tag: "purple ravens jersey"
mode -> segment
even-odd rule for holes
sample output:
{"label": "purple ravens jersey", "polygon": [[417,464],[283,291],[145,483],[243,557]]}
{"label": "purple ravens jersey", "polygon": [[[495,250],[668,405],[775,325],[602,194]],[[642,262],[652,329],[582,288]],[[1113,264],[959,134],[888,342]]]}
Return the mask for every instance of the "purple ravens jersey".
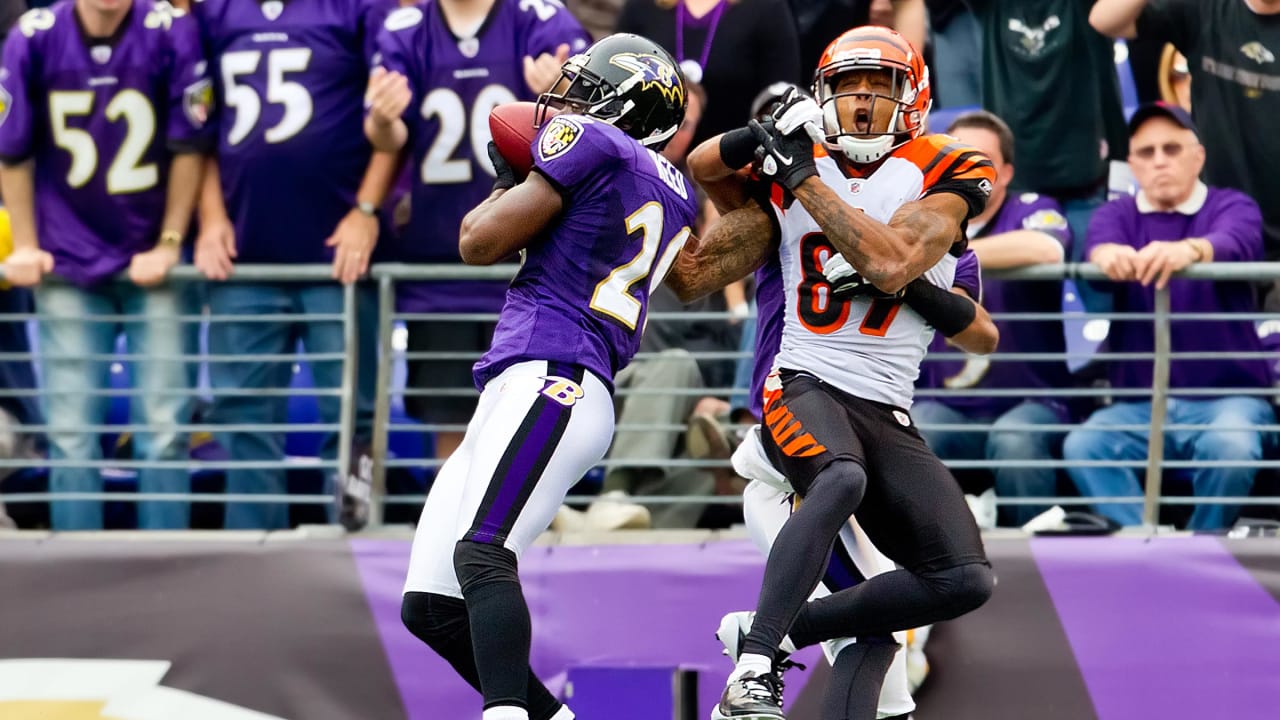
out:
{"label": "purple ravens jersey", "polygon": [[527,248],[525,262],[508,289],[491,348],[475,366],[474,379],[479,388],[512,364],[529,360],[559,361],[584,366],[611,387],[615,374],[629,363],[638,349],[646,320],[649,292],[663,279],[690,233],[697,213],[697,199],[689,181],[665,159],[611,125],[578,115],[559,115],[541,129],[534,148],[534,169],[559,189],[565,199],[563,214]]}
{"label": "purple ravens jersey", "polygon": [[[973,299],[980,302],[983,298],[984,288],[980,265],[976,254],[970,249],[966,249],[964,253],[958,258],[951,287],[963,290]],[[936,337],[935,343],[939,341]]]}
{"label": "purple ravens jersey", "polygon": [[173,152],[203,151],[207,141],[204,128],[212,99],[194,20],[166,3],[136,0],[112,38],[88,38],[81,29],[70,0],[24,13],[7,37],[0,74],[0,158],[11,164],[34,160],[34,200],[39,245],[55,257],[55,273],[83,287],[103,280],[127,267],[133,255],[152,248],[158,240],[165,205],[168,168]]}
{"label": "purple ravens jersey", "polygon": [[766,263],[755,272],[757,318],[752,379],[750,391],[750,408],[755,418],[763,418],[764,384],[780,348],[784,322],[783,318],[785,299],[783,288],[781,263],[776,253],[770,253]]}
{"label": "purple ravens jersey", "polygon": [[[917,388],[1025,388],[1033,390],[1071,387],[1071,380],[1065,359],[1038,361],[993,361],[988,358],[975,356],[967,360],[925,360]],[[1040,232],[1050,236],[1063,245],[1064,255],[1069,252],[1071,240],[1068,224],[1055,199],[1031,193],[1008,196],[992,220],[973,236],[974,243],[980,242],[983,237],[1024,230]],[[981,303],[991,313],[1060,313],[1062,305],[1062,283],[1058,281],[1026,281],[990,279],[981,287]],[[994,321],[1000,332],[1000,353],[1066,353],[1062,320],[999,320]],[[1022,397],[993,397],[979,392],[971,395],[931,398],[958,410],[996,415],[1022,402]],[[930,352],[954,354],[960,351],[947,345],[944,338],[937,336],[930,347]],[[955,286],[963,287],[958,269]],[[980,297],[966,287],[975,298]]]}
{"label": "purple ravens jersey", "polygon": [[[423,263],[460,263],[458,236],[462,217],[490,194],[494,174],[486,150],[490,137],[488,122],[490,110],[499,104],[536,98],[524,82],[523,58],[554,52],[559,45],[568,43],[574,53],[588,45],[590,37],[557,0],[497,0],[473,37],[457,37],[448,25],[438,3],[430,1],[391,13],[377,42],[382,66],[407,77],[414,96],[405,114],[416,181],[412,190],[410,223],[395,249],[396,260]],[[420,312],[496,312],[501,306],[506,283],[407,283],[398,285],[402,309]]]}
{"label": "purple ravens jersey", "polygon": [[225,203],[236,232],[239,263],[290,263],[329,262],[333,252],[323,244],[353,205],[372,151],[363,133],[363,99],[377,32],[395,0],[308,0],[304,3],[275,0],[198,0],[193,4],[213,66],[220,104],[218,128],[218,160]]}

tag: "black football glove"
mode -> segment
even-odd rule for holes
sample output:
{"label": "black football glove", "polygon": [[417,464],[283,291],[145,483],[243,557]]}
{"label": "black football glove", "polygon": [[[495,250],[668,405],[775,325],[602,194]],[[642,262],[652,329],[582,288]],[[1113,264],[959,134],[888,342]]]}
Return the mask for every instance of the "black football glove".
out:
{"label": "black football glove", "polygon": [[491,140],[488,144],[487,151],[495,171],[495,178],[492,189],[493,191],[510,189],[517,184],[515,173],[499,151],[495,142]]}
{"label": "black football glove", "polygon": [[803,129],[798,129],[790,135],[780,135],[771,120],[766,120],[764,124],[752,119],[748,125],[756,139],[760,144],[757,155],[761,175],[782,185],[793,192],[805,179],[818,175],[813,153],[813,141]]}

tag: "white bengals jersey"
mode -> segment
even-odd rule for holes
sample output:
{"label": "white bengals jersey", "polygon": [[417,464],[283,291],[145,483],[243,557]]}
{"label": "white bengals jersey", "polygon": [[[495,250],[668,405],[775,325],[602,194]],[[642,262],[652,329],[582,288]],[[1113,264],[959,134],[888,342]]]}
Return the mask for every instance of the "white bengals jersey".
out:
{"label": "white bengals jersey", "polygon": [[[921,363],[934,331],[917,313],[896,300],[863,298],[835,300],[821,268],[836,251],[822,229],[800,202],[785,197],[775,185],[771,206],[779,224],[781,265],[786,293],[783,339],[774,367],[804,371],[856,397],[909,409]],[[984,154],[946,135],[919,137],[899,147],[866,177],[846,177],[834,159],[819,151],[816,161],[820,178],[844,201],[880,222],[887,223],[901,206],[935,192],[954,192],[970,203],[970,218],[983,210],[996,173]],[[949,253],[923,275],[926,280],[942,289],[951,288],[957,260]]]}

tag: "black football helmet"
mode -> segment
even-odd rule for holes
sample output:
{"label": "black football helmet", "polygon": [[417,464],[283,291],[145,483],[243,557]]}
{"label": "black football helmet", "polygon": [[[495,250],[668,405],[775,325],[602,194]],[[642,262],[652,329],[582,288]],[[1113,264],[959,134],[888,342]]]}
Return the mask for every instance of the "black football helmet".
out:
{"label": "black football helmet", "polygon": [[569,112],[589,116],[616,126],[644,145],[656,151],[663,148],[683,121],[686,105],[686,91],[683,76],[669,53],[653,41],[638,35],[621,33],[605,37],[566,61],[556,84],[539,98],[536,122],[540,127],[550,111]]}

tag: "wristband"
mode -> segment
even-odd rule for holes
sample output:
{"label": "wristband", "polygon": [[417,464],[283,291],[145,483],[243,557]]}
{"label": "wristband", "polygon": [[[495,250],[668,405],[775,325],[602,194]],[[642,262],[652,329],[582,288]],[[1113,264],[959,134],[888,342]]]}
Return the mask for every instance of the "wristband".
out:
{"label": "wristband", "polygon": [[156,247],[177,248],[181,247],[183,240],[183,234],[175,230],[166,230],[161,233]]}
{"label": "wristband", "polygon": [[737,170],[748,165],[754,161],[756,150],[759,144],[750,129],[744,127],[724,133],[721,137],[719,148],[721,159],[725,166]]}

